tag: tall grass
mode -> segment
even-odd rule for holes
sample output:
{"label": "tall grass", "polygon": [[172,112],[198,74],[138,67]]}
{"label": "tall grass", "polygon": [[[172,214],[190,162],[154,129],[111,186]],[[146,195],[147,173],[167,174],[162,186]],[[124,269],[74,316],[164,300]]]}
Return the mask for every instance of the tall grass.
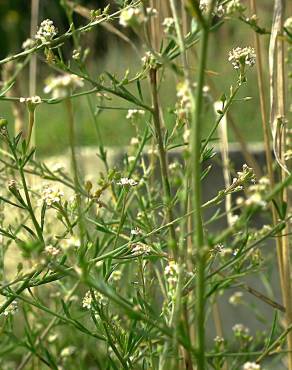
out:
{"label": "tall grass", "polygon": [[[0,95],[2,101],[15,105],[15,120],[19,119],[20,107],[27,109],[27,121],[22,130],[4,117],[0,119],[1,156],[0,181],[2,188],[0,196],[1,287],[0,316],[2,343],[0,354],[0,369],[199,369],[274,369],[278,361],[291,370],[292,341],[290,256],[289,252],[291,213],[289,194],[292,178],[289,169],[291,150],[288,138],[289,128],[285,92],[285,47],[292,43],[292,19],[285,21],[282,1],[275,0],[275,12],[271,32],[267,31],[256,17],[248,17],[246,7],[238,1],[184,1],[132,2],[116,1],[114,6],[93,10],[66,0],[61,3],[71,28],[64,34],[59,34],[53,20],[43,20],[31,40],[27,40],[24,50],[0,60],[0,66],[15,62],[15,70],[6,75]],[[236,104],[244,105],[251,98],[242,96],[245,85],[250,83],[250,70],[256,63],[266,163],[260,167],[235,127],[249,165],[234,168],[229,151],[228,130],[231,106],[236,117]],[[92,71],[85,38],[100,25],[130,45],[139,56],[136,73],[128,70],[120,77],[109,71],[97,77]],[[228,90],[214,95],[210,70],[210,39],[231,20],[244,23],[254,34],[255,47],[240,45],[225,56],[235,80]],[[70,166],[57,165],[53,167],[39,160],[36,151],[38,143],[31,140],[33,128],[51,122],[41,122],[38,113],[48,104],[53,116],[55,104],[60,104],[65,111]],[[97,118],[113,109],[123,111],[136,134],[118,158],[110,159]],[[87,159],[79,155],[79,134],[82,123],[76,117],[77,102],[82,97],[87,98],[88,112],[97,133],[96,158],[90,178],[83,172]],[[17,96],[16,84],[27,63],[35,66],[37,55],[45,65],[49,77],[40,98],[34,91],[35,68],[31,66],[30,97]],[[270,38],[270,123],[267,112],[261,38]],[[175,106],[171,106],[161,95],[170,74],[178,86],[165,86],[177,95]],[[247,314],[246,323],[230,322],[229,312],[231,308]],[[205,113],[208,108],[215,109],[211,130],[204,135]],[[218,173],[215,163],[222,163],[224,180],[216,188]],[[65,57],[64,48],[70,39],[74,48],[70,57]],[[74,24],[76,12],[88,22],[79,27]],[[274,261],[275,256],[278,260],[276,284],[269,279],[277,270]],[[256,13],[256,2],[250,0],[251,13]],[[165,126],[166,116],[170,117],[173,125]],[[116,135],[123,135],[116,121]],[[253,329],[257,320],[263,331]],[[212,185],[212,196],[204,190]],[[128,28],[135,34],[135,39],[127,33]],[[217,153],[217,138],[222,142]],[[127,106],[114,105],[120,100]]]}

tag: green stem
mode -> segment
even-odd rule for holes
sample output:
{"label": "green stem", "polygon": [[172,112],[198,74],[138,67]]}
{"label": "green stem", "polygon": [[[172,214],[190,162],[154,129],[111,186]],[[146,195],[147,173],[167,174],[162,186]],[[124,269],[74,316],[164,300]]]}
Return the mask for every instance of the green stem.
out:
{"label": "green stem", "polygon": [[191,162],[193,166],[192,189],[192,202],[194,213],[194,221],[195,233],[193,241],[197,251],[197,290],[196,299],[197,323],[196,327],[197,331],[197,352],[198,350],[197,362],[198,370],[205,370],[205,273],[206,257],[204,251],[204,235],[202,219],[201,205],[201,166],[200,162],[201,150],[201,133],[203,97],[204,75],[207,59],[207,54],[209,34],[208,28],[203,27],[202,30],[202,37],[200,55],[199,73],[195,103],[192,107],[191,144]]}
{"label": "green stem", "polygon": [[[157,69],[151,67],[150,72],[150,80],[152,97],[153,111],[153,123],[154,123],[156,139],[158,147],[159,156],[161,173],[163,184],[164,192],[166,200],[167,206],[168,221],[171,222],[174,220],[171,202],[172,202],[171,188],[169,179],[167,157],[163,141],[161,124],[160,119],[160,112],[158,99],[157,76]],[[173,252],[175,258],[177,253],[176,246],[176,235],[174,225],[170,225],[170,244]]]}
{"label": "green stem", "polygon": [[81,199],[78,193],[78,189],[80,188],[77,159],[75,147],[76,147],[75,136],[74,121],[73,108],[71,100],[69,98],[65,100],[68,114],[69,137],[69,143],[71,154],[71,164],[73,175],[75,191],[77,205],[78,219],[79,234],[81,245],[82,247],[83,245],[84,226],[83,223],[82,218]]}

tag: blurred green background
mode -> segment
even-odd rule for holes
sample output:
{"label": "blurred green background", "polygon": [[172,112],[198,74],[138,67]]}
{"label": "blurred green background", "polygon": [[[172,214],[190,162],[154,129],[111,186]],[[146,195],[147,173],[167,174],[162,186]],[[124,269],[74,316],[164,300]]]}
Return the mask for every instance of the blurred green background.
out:
{"label": "blurred green background", "polygon": [[[96,77],[107,70],[121,78],[125,73],[128,68],[132,77],[141,69],[141,60],[127,44],[112,34],[107,32],[101,27],[97,27],[91,32],[81,37],[81,46],[90,48],[90,54],[88,58],[88,67],[92,76]],[[228,51],[235,47],[253,45],[253,32],[249,26],[237,20],[227,20],[212,37],[209,55],[208,74],[217,91],[215,98],[219,98],[224,91],[228,95],[230,85],[236,83],[236,74],[228,60]],[[30,0],[0,0],[0,29],[1,33],[0,46],[0,53],[1,59],[20,50],[22,42],[29,36],[30,28]],[[36,127],[37,143],[37,150],[40,156],[61,153],[67,148],[67,134],[66,113],[63,103],[51,105],[43,104],[37,108],[37,123]],[[248,72],[248,82],[241,90],[238,98],[251,97],[251,99],[244,101],[240,99],[233,104],[231,111],[235,122],[243,136],[249,141],[258,141],[262,140],[259,102],[257,88],[256,73],[255,68]],[[135,129],[126,118],[127,110],[105,110],[97,117],[97,123],[105,145],[129,145],[130,138],[135,135]],[[86,145],[95,146],[99,144],[98,137],[86,97],[82,97],[73,101],[78,135],[78,145]],[[39,23],[44,19],[49,18],[53,20],[61,34],[68,28],[68,24],[65,13],[58,0],[40,0],[40,8]],[[174,107],[176,91],[175,87],[178,80],[171,70],[167,70],[161,89],[161,98],[165,112],[166,125],[171,126],[174,121],[174,116],[168,112]],[[45,62],[42,53],[38,54],[37,95],[45,96],[43,92],[44,80],[50,75],[55,74]],[[269,28],[272,14],[272,2],[268,0],[261,0],[258,4],[259,23],[262,27]],[[207,103],[205,113],[204,130],[205,134],[215,120],[211,103]],[[29,75],[27,67],[22,73],[19,83],[21,96],[28,96],[28,85]],[[13,121],[11,103],[6,101],[0,101],[0,115]],[[267,61],[268,45],[268,35],[262,35],[262,39],[265,74],[265,80],[268,81],[268,65]],[[91,9],[96,9],[105,6],[110,1],[79,1],[77,2]],[[121,100],[112,96],[112,100],[106,101],[106,105],[128,108],[136,108]],[[63,46],[65,58],[71,58],[73,48],[72,41],[68,40]],[[141,48],[141,58],[144,53],[137,37],[129,30],[121,29]],[[73,15],[77,26],[88,22],[87,20],[77,15]],[[143,92],[147,101],[149,96],[147,81],[143,85]],[[92,96],[91,101],[94,106],[99,103],[97,97]],[[235,140],[231,129],[230,130],[230,139]],[[114,26],[121,28],[116,20]],[[194,61],[194,74],[196,67],[196,61]],[[116,8],[116,4],[112,4],[112,9]],[[243,1],[247,6],[249,2]]]}

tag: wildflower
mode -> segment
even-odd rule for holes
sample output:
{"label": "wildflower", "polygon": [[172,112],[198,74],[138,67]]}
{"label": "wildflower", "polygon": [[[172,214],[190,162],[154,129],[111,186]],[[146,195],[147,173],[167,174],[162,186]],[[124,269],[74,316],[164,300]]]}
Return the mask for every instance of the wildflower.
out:
{"label": "wildflower", "polygon": [[72,346],[68,346],[68,347],[63,348],[60,354],[60,356],[64,358],[64,357],[68,357],[73,355],[74,353],[75,351],[76,353],[76,347]]}
{"label": "wildflower", "polygon": [[177,88],[177,94],[176,94],[179,101],[180,106],[185,109],[189,110],[191,107],[190,95],[189,91],[189,87],[186,81],[183,82],[179,83],[178,84],[176,88]]}
{"label": "wildflower", "polygon": [[219,345],[223,344],[225,340],[224,339],[223,337],[217,336],[214,338],[214,342],[218,345]]}
{"label": "wildflower", "polygon": [[230,304],[234,306],[236,306],[242,303],[243,293],[241,292],[235,292],[231,297],[230,295],[229,302]]}
{"label": "wildflower", "polygon": [[175,23],[173,18],[171,17],[166,17],[163,21],[162,23],[163,29],[166,34],[172,34],[174,31],[175,27]]}
{"label": "wildflower", "polygon": [[245,370],[261,370],[261,366],[258,364],[254,362],[247,362],[244,364],[242,369]]}
{"label": "wildflower", "polygon": [[151,248],[147,245],[140,243],[134,243],[136,244],[132,244],[131,249],[133,255],[136,256],[145,255],[151,253]]}
{"label": "wildflower", "polygon": [[52,78],[51,76],[50,78],[46,80],[46,85],[44,89],[44,92],[48,94],[52,93],[52,97],[55,98],[63,98],[68,96],[73,91],[77,88],[80,88],[84,86],[84,84],[83,79],[76,75],[72,74],[66,74]]}
{"label": "wildflower", "polygon": [[127,113],[126,119],[135,120],[137,120],[139,116],[143,116],[145,115],[145,111],[144,110],[136,109],[129,109]]}
{"label": "wildflower", "polygon": [[60,249],[55,247],[52,245],[47,245],[45,248],[45,253],[50,256],[53,257],[55,257],[60,254],[61,250]]}
{"label": "wildflower", "polygon": [[258,192],[256,192],[248,197],[245,203],[245,204],[249,206],[252,205],[256,205],[261,207],[265,207],[267,203],[263,199],[262,195]]}
{"label": "wildflower", "polygon": [[138,181],[137,183],[135,180],[127,178],[122,178],[115,184],[122,186],[128,186],[133,187],[138,185]]}
{"label": "wildflower", "polygon": [[[92,293],[89,291],[87,291],[83,299],[82,303],[82,307],[89,310],[93,310],[93,306],[94,302],[93,300]],[[96,291],[94,293],[94,297],[97,303],[104,304],[108,303],[107,302],[107,299],[100,293]]]}
{"label": "wildflower", "polygon": [[245,340],[249,340],[253,337],[249,336],[249,329],[243,325],[241,324],[235,324],[232,328],[232,330],[236,338],[237,337]]}
{"label": "wildflower", "polygon": [[173,261],[169,261],[169,264],[165,267],[164,272],[166,276],[166,278],[169,284],[175,284],[178,280],[179,267],[178,264]]}
{"label": "wildflower", "polygon": [[142,8],[138,8],[130,7],[128,8],[123,10],[120,15],[119,22],[121,26],[126,27],[132,26],[133,27],[141,25],[145,20],[145,17]]}
{"label": "wildflower", "polygon": [[142,56],[141,60],[143,64],[143,66],[146,70],[146,68],[156,68],[158,63],[156,58],[154,54],[152,52],[148,51],[147,51],[143,57]]}
{"label": "wildflower", "polygon": [[136,137],[132,137],[130,143],[130,145],[137,146],[139,143],[139,139]]}
{"label": "wildflower", "polygon": [[111,274],[110,279],[115,282],[116,282],[120,281],[122,274],[123,273],[119,270],[114,270]]}
{"label": "wildflower", "polygon": [[232,15],[237,13],[241,13],[245,11],[246,9],[246,7],[242,4],[240,0],[232,0],[227,4],[226,9],[226,14],[228,15]]}
{"label": "wildflower", "polygon": [[12,301],[10,304],[1,314],[2,315],[7,317],[15,314],[18,310],[18,305],[16,301]]}
{"label": "wildflower", "polygon": [[40,26],[36,34],[35,38],[36,40],[40,40],[43,43],[49,41],[51,41],[57,34],[57,29],[54,25],[52,20],[47,19],[43,21],[42,21]]}
{"label": "wildflower", "polygon": [[[209,0],[200,0],[200,8],[203,13],[208,13],[210,9],[211,1]],[[212,13],[213,15],[222,16],[224,13],[224,8],[221,4],[216,6],[215,6]]]}
{"label": "wildflower", "polygon": [[78,50],[74,49],[72,55],[72,59],[76,60],[76,61],[80,60],[80,56],[81,56],[80,50]]}
{"label": "wildflower", "polygon": [[59,203],[61,202],[62,198],[64,195],[64,193],[57,188],[55,187],[50,187],[49,185],[45,185],[47,186],[44,186],[42,193],[41,201],[47,205],[48,207],[52,207],[54,204]]}
{"label": "wildflower", "polygon": [[38,96],[33,96],[31,97],[26,97],[28,98],[20,97],[20,100],[19,98],[20,103],[26,103],[29,110],[30,110],[34,111],[37,105],[42,103],[42,99]]}
{"label": "wildflower", "polygon": [[36,40],[35,40],[31,38],[27,38],[22,44],[22,49],[27,50],[31,49],[32,48],[36,45]]}
{"label": "wildflower", "polygon": [[238,47],[233,49],[233,50],[229,52],[229,56],[228,60],[233,64],[234,69],[244,69],[246,65],[251,67],[255,64],[256,60],[256,56],[255,51],[252,47],[248,47],[240,48],[242,47]]}
{"label": "wildflower", "polygon": [[291,35],[292,35],[292,17],[289,17],[289,19],[288,17],[284,23],[284,28],[286,31],[287,32]]}
{"label": "wildflower", "polygon": [[131,235],[135,236],[143,234],[142,233],[140,229],[136,227],[137,228],[132,229],[131,231]]}

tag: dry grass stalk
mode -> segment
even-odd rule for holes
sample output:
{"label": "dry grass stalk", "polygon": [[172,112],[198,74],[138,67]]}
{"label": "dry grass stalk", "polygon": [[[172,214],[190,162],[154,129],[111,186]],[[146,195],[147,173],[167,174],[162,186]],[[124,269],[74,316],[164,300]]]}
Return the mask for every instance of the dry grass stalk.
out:
{"label": "dry grass stalk", "polygon": [[[284,48],[283,41],[280,37],[283,29],[284,5],[284,1],[280,0],[275,0],[273,23],[271,36],[269,53],[270,71],[270,86],[271,98],[270,102],[271,106],[270,117],[270,121],[272,126],[274,154],[281,169],[281,175],[282,181],[287,175],[287,169],[283,161],[283,154],[285,151],[285,127],[283,128],[279,121],[285,121],[285,86],[284,53]],[[291,285],[290,255],[289,250],[289,244],[287,226],[283,231],[284,236],[280,239],[282,244],[278,243],[278,260],[281,279],[281,284],[283,299],[286,309],[286,327],[292,324],[292,308]],[[288,352],[288,369],[292,370],[292,332],[287,332]],[[287,201],[287,190],[282,193],[282,200]]]}

